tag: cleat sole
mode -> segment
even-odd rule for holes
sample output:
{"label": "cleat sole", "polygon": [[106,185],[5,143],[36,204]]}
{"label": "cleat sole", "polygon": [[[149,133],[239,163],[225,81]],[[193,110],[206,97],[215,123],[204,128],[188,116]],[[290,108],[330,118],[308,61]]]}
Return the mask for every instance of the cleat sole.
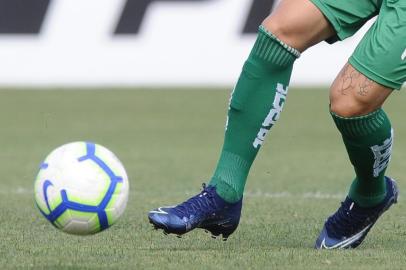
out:
{"label": "cleat sole", "polygon": [[231,225],[233,226],[224,226],[224,224],[220,225],[216,224],[214,224],[207,226],[203,227],[204,231],[211,234],[211,238],[215,239],[220,238],[223,240],[221,241],[227,241],[229,237],[236,229],[238,225],[238,223],[236,224]]}
{"label": "cleat sole", "polygon": [[149,219],[149,223],[152,224],[154,230],[162,230],[162,231],[164,235],[168,235],[172,234],[176,235],[177,238],[182,238],[182,234],[172,232],[168,231],[166,227],[163,225],[154,223],[153,221]]}
{"label": "cleat sole", "polygon": [[[205,229],[204,230],[205,233],[210,234],[211,239],[216,239],[221,238],[222,241],[227,241],[230,235],[235,231],[236,227],[237,226],[233,227],[226,228],[222,226],[216,225],[214,225],[209,228]],[[163,225],[154,223],[153,221],[149,219],[149,223],[153,226],[153,230],[162,230],[163,234],[166,235],[172,234],[176,235],[177,238],[182,238],[182,234],[172,232],[168,231],[166,227]]]}

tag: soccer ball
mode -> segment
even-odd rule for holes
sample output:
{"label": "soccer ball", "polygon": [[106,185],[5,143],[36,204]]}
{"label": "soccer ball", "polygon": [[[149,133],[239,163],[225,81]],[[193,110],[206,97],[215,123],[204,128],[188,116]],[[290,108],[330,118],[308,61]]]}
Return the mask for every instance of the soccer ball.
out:
{"label": "soccer ball", "polygon": [[38,207],[43,216],[59,229],[67,233],[82,235],[93,234],[106,229],[116,222],[125,210],[128,198],[129,186],[127,174],[122,164],[114,154],[103,146],[89,142],[73,142],[59,147],[52,151],[41,165],[35,181],[35,200]]}

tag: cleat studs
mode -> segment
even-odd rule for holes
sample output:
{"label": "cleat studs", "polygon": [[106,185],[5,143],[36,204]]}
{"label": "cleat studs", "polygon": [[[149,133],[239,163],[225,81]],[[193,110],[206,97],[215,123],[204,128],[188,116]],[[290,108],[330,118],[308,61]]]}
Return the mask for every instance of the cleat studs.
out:
{"label": "cleat studs", "polygon": [[214,235],[211,235],[212,240],[213,239],[214,239],[218,238]]}
{"label": "cleat studs", "polygon": [[176,235],[177,238],[182,238],[182,236],[180,235]]}
{"label": "cleat studs", "polygon": [[204,231],[205,233],[209,233],[209,231],[205,229]]}
{"label": "cleat studs", "polygon": [[229,236],[231,235],[228,234],[222,234],[222,239],[223,241],[227,241]]}

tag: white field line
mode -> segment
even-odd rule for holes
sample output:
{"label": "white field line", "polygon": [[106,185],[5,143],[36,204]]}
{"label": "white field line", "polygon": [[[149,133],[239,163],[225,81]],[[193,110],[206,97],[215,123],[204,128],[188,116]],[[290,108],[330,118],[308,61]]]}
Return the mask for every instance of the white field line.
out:
{"label": "white field line", "polygon": [[[277,192],[252,191],[251,191],[244,192],[244,198],[269,198],[273,199],[288,198],[316,199],[322,200],[329,199],[344,199],[346,195],[345,193],[325,193],[318,191],[314,192],[296,193],[292,193],[287,191]],[[32,196],[34,192],[33,188],[18,187],[15,189],[4,189],[0,188],[0,194],[28,195]],[[196,195],[197,192],[187,191],[185,196],[191,196]]]}
{"label": "white field line", "polygon": [[[344,198],[345,194],[338,193],[336,194],[328,194],[320,192],[310,192],[298,194],[294,194],[287,191],[280,192],[276,192],[272,193],[273,192],[253,191],[248,191],[244,193],[244,197],[263,198],[282,198],[297,197],[313,199],[331,199]],[[33,188],[29,189],[24,187],[18,187],[15,189],[0,189],[0,194],[13,194],[20,195],[29,194],[33,194],[34,192]],[[186,193],[187,196],[192,196],[196,194],[196,192],[188,191]]]}
{"label": "white field line", "polygon": [[[346,195],[347,194],[341,193],[324,193],[319,191],[315,192],[296,193],[292,193],[287,191],[277,192],[273,192],[253,191],[248,191],[244,193],[244,198],[269,198],[274,199],[287,198],[291,198],[314,199],[321,199],[319,200],[328,199],[344,199]],[[196,194],[196,192],[194,192],[188,191],[190,192],[186,192],[188,196],[192,196]]]}
{"label": "white field line", "polygon": [[32,194],[34,193],[34,189],[32,188],[30,189],[22,187],[18,187],[15,189],[5,189],[0,187],[0,194],[19,194],[17,195],[24,194]]}
{"label": "white field line", "polygon": [[346,195],[347,194],[341,193],[332,193],[334,194],[319,192],[321,191],[313,192],[297,193],[292,193],[287,191],[279,192],[270,192],[256,191],[254,192],[248,191],[244,193],[244,197],[263,198],[270,198],[274,199],[281,198],[289,198],[291,197],[307,199],[344,199]]}
{"label": "white field line", "polygon": [[[276,192],[253,191],[248,191],[244,192],[244,198],[269,198],[273,199],[288,198],[294,198],[323,200],[333,199],[336,200],[344,200],[347,195],[348,194],[342,193],[326,193],[318,191],[314,192],[296,193],[292,193],[288,191]],[[187,192],[187,195],[192,196],[196,194],[196,193],[191,192]],[[402,198],[399,196],[398,200]]]}

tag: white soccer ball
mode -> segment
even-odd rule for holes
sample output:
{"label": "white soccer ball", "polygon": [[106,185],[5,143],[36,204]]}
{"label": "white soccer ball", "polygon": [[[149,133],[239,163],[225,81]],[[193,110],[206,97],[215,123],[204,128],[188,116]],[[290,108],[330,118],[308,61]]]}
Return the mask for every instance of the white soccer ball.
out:
{"label": "white soccer ball", "polygon": [[59,147],[52,151],[41,165],[40,169],[35,181],[35,201],[41,213],[56,227],[67,233],[83,235],[92,234],[102,231],[114,224],[123,213],[127,204],[129,189],[128,177],[122,164],[112,152],[100,145],[88,142],[73,142]]}

